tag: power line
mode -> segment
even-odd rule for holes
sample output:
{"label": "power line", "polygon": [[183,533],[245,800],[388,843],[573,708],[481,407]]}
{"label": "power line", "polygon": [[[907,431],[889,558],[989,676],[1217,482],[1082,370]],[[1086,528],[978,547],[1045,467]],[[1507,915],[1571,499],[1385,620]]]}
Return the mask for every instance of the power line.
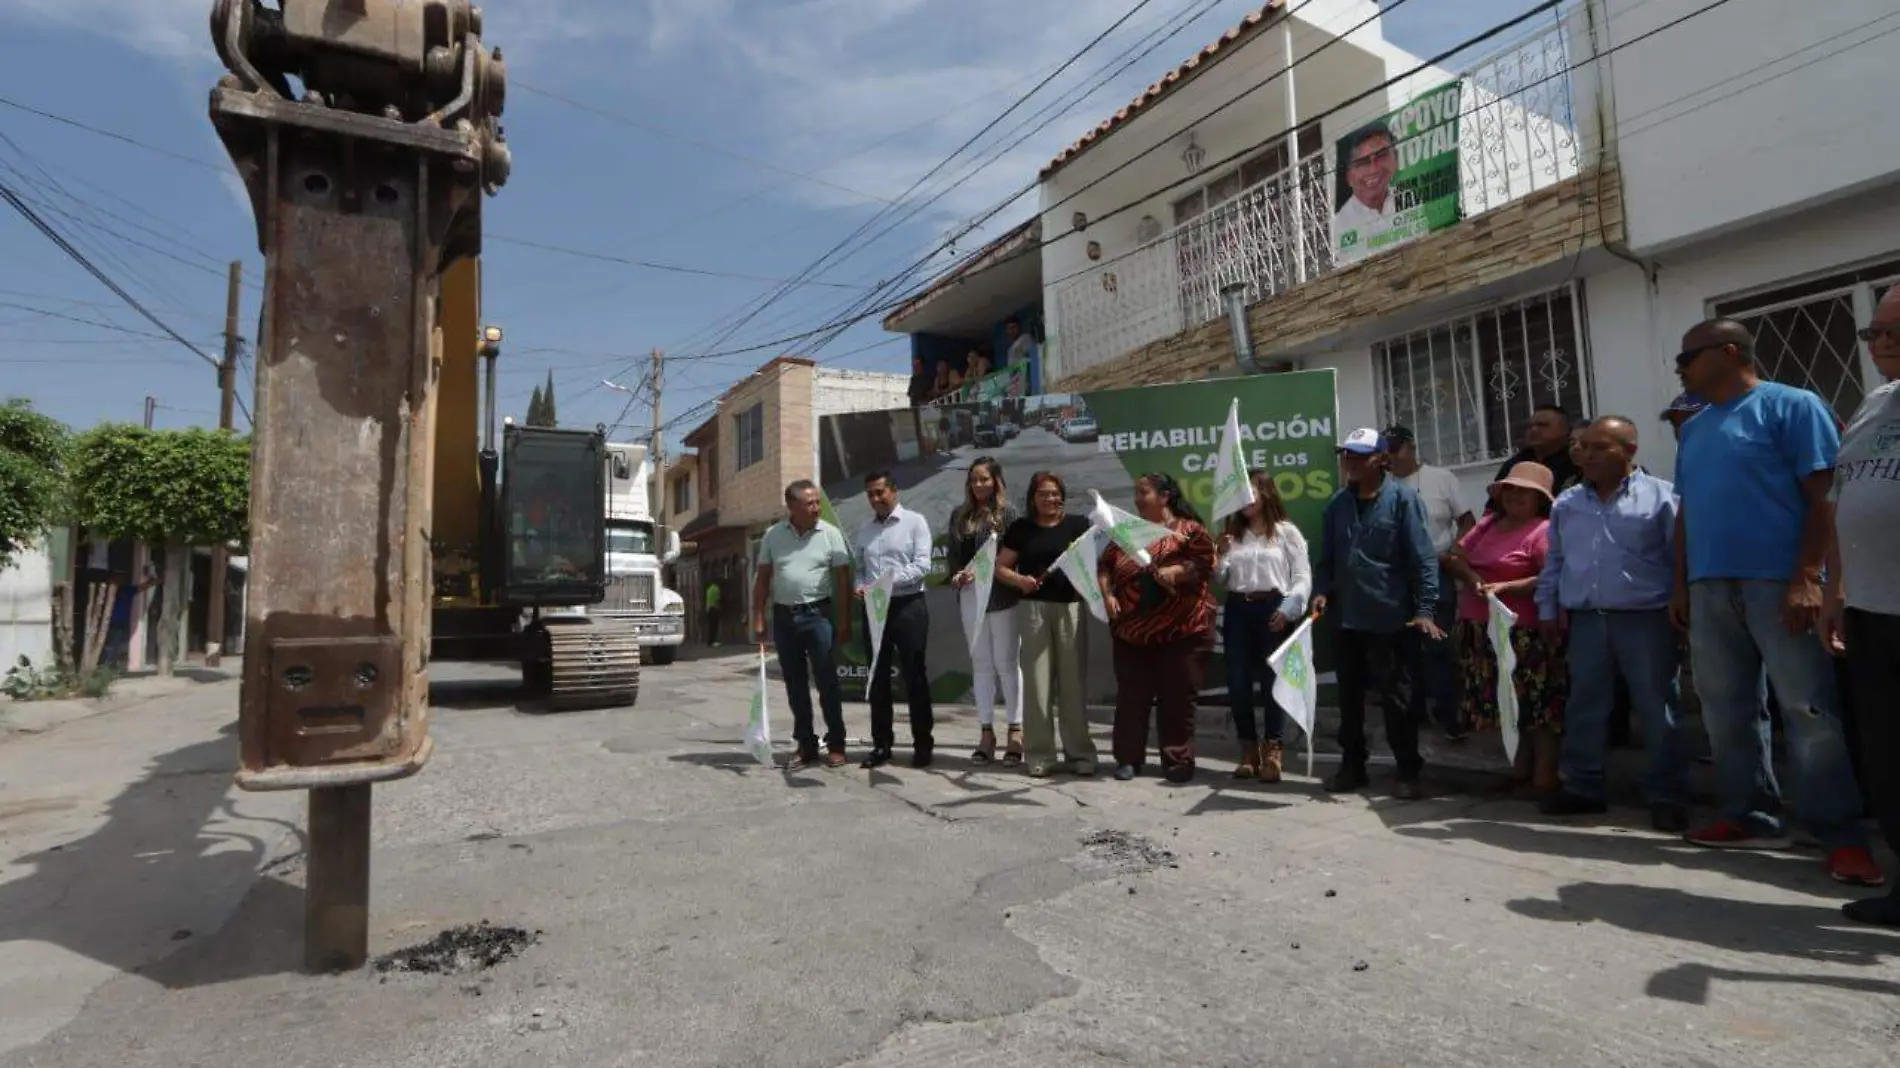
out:
{"label": "power line", "polygon": [[161,330],[167,336],[215,368],[218,362],[160,319],[95,265],[81,252],[73,246],[25,202],[11,186],[0,180],[0,199],[4,199],[11,207],[78,264],[85,269],[135,311]]}
{"label": "power line", "polygon": [[0,106],[12,108],[57,123],[78,129],[190,165],[222,174],[230,172],[228,167],[169,150],[121,133],[96,126],[0,96]]}
{"label": "power line", "polygon": [[[1712,0],[1708,4],[1649,30],[1535,81],[1516,88],[1513,95],[1557,79],[1582,66],[1593,63],[1680,26],[1727,4],[1731,0]],[[1557,0],[1551,1],[1478,35],[1407,72],[1371,89],[1368,93],[1387,87],[1474,45],[1490,38],[1556,6]],[[751,353],[780,348],[833,332],[838,324],[831,323],[806,332],[781,338],[756,346],[705,354],[708,358]],[[1198,175],[1173,182],[1159,190],[1151,191],[1137,200],[1126,203],[1096,218],[1094,222],[1128,211],[1145,203],[1153,197],[1196,179]],[[1213,170],[1239,159],[1262,146],[1285,138],[1290,131],[1283,131],[1203,168],[1203,172]],[[1142,251],[1138,248],[1043,284],[1045,289],[1096,270]],[[843,325],[848,326],[901,307],[909,297],[896,301],[849,318]],[[1046,237],[1020,254],[1030,254],[1076,231],[1072,229],[1053,237]],[[1362,99],[1366,94],[1361,95],[1317,116],[1309,117],[1306,122],[1326,117]],[[1494,101],[1460,114],[1461,118],[1496,105]],[[1336,170],[1326,173],[1336,174]]]}
{"label": "power line", "polygon": [[886,198],[859,190],[813,175],[800,172],[778,164],[680,134],[582,101],[578,101],[511,78],[512,87],[621,124],[713,153],[848,194],[862,200],[884,203],[891,203]]}
{"label": "power line", "polygon": [[681,265],[627,258],[613,254],[588,251],[504,236],[485,234],[484,240],[523,247],[585,259],[615,263],[643,269],[697,276],[853,290],[867,289],[871,287],[818,280],[795,282],[784,278],[697,268]]}

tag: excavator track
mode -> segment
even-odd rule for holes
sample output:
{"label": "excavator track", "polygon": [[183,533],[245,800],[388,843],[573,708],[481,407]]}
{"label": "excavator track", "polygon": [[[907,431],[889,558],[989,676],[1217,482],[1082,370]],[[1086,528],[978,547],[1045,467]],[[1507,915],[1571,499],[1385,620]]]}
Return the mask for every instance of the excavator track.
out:
{"label": "excavator track", "polygon": [[616,621],[590,617],[550,617],[535,625],[538,664],[524,665],[524,679],[552,709],[566,710],[633,706],[638,698],[642,650],[633,631]]}

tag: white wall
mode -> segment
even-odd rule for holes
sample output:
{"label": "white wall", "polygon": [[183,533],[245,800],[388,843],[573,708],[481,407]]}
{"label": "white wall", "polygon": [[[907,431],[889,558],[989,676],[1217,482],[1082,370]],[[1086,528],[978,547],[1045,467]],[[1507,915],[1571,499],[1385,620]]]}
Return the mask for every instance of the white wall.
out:
{"label": "white wall", "polygon": [[1654,473],[1674,473],[1674,440],[1654,417],[1680,388],[1673,372],[1673,359],[1687,330],[1707,316],[1710,302],[1875,260],[1900,256],[1900,198],[1888,197],[1885,203],[1857,200],[1841,202],[1659,258],[1658,285],[1652,293],[1634,265],[1590,278],[1585,285],[1599,412],[1624,414],[1636,419],[1643,430],[1642,460]]}
{"label": "white wall", "polygon": [[813,413],[815,417],[852,412],[902,408],[910,406],[908,391],[909,375],[822,368],[816,368],[813,380]]}
{"label": "white wall", "polygon": [[[1654,252],[1893,180],[1900,171],[1900,144],[1890,119],[1900,83],[1895,64],[1895,37],[1874,38],[1900,27],[1900,6],[1893,0],[1826,0],[1790,6],[1785,0],[1732,0],[1724,5],[1608,57],[1617,143],[1626,194],[1630,246],[1640,253]],[[1616,46],[1704,6],[1706,0],[1599,0],[1608,10],[1607,45]]]}
{"label": "white wall", "polygon": [[17,553],[13,565],[0,571],[0,676],[16,665],[20,656],[25,655],[36,665],[49,665],[53,662],[51,593],[52,567],[46,554],[38,547]]}

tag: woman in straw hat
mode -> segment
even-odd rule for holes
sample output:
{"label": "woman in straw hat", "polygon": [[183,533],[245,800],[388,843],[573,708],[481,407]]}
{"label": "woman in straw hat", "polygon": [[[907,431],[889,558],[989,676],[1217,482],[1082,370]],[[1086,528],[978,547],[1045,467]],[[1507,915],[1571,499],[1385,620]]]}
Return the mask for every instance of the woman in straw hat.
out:
{"label": "woman in straw hat", "polygon": [[1497,509],[1486,515],[1457,545],[1447,563],[1461,584],[1457,644],[1464,682],[1461,713],[1471,728],[1480,729],[1498,726],[1498,665],[1486,633],[1493,594],[1518,618],[1510,633],[1516,660],[1513,682],[1518,704],[1520,741],[1510,785],[1518,793],[1532,796],[1557,789],[1558,745],[1567,680],[1560,638],[1550,638],[1539,630],[1532,592],[1545,563],[1548,547],[1548,517],[1552,503],[1553,472],[1542,464],[1523,461],[1488,488]]}

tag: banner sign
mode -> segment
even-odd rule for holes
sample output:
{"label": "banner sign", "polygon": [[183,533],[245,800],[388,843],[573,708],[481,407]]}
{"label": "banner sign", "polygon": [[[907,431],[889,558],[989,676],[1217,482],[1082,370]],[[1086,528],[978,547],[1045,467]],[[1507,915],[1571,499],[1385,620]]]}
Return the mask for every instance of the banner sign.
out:
{"label": "banner sign", "polygon": [[1343,266],[1455,224],[1461,217],[1459,153],[1460,117],[1463,81],[1454,81],[1424,94],[1406,106],[1364,125],[1336,142],[1332,237],[1335,263]]}
{"label": "banner sign", "polygon": [[[959,592],[948,584],[949,517],[963,499],[970,465],[987,455],[1002,466],[1009,502],[1023,514],[1031,475],[1050,470],[1066,483],[1069,513],[1088,516],[1098,492],[1111,512],[1133,513],[1133,481],[1146,472],[1173,476],[1204,518],[1212,512],[1226,424],[1231,411],[1239,456],[1249,471],[1269,471],[1293,521],[1317,544],[1322,510],[1337,488],[1335,388],[1333,371],[1318,370],[1118,390],[1036,395],[990,402],[821,417],[818,427],[827,516],[850,538],[872,515],[861,481],[872,470],[889,470],[905,508],[922,514],[934,535],[933,570],[926,583],[926,604],[932,619],[927,657],[934,698],[947,703],[968,699],[972,663],[960,617]],[[1108,635],[1091,597],[1087,639],[1089,701],[1100,701],[1114,692]],[[844,693],[855,700],[865,692],[871,658],[860,626],[852,645],[839,652]],[[1092,530],[1064,565],[1092,573],[1095,558],[1109,540]],[[892,462],[899,441],[917,441],[916,453]],[[1224,678],[1218,665],[1210,665],[1209,679]],[[1086,595],[1095,583],[1076,582]]]}

